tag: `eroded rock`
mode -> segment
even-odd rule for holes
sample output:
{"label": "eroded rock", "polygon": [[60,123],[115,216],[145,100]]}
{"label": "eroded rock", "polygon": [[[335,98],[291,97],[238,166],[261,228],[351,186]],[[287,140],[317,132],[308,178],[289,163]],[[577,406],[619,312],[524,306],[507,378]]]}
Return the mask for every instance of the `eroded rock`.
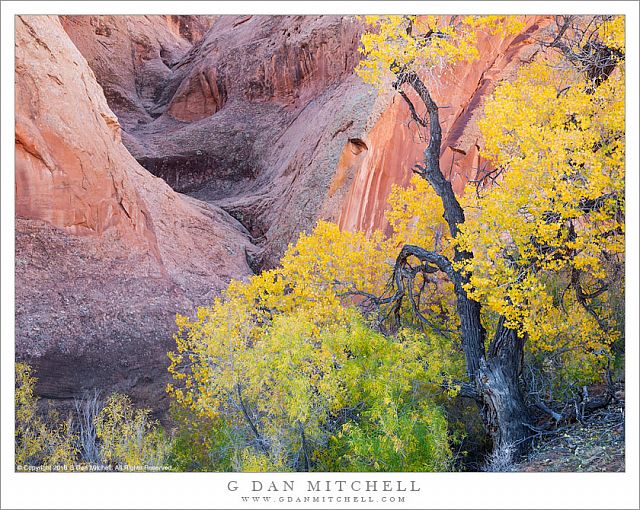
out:
{"label": "eroded rock", "polygon": [[119,125],[83,56],[76,50],[56,17],[18,16],[16,26],[16,357],[35,365],[39,379],[37,393],[50,399],[68,402],[90,388],[130,393],[139,404],[149,406],[160,414],[168,409],[163,387],[168,380],[166,352],[172,347],[175,312],[192,313],[196,305],[209,302],[232,279],[252,274],[246,256],[256,251],[245,228],[220,208],[174,192],[162,179],[156,178],[138,164],[119,140]]}
{"label": "eroded rock", "polygon": [[[359,59],[358,47],[362,26],[352,17],[328,16],[224,16],[217,18],[205,36],[177,61],[166,76],[158,77],[154,104],[146,109],[154,114],[135,123],[124,122],[123,142],[140,163],[152,173],[165,179],[173,188],[222,207],[245,225],[262,249],[259,267],[275,266],[284,250],[302,230],[312,228],[319,216],[343,148],[348,140],[362,137],[375,97],[375,93],[352,73]],[[108,65],[109,48],[89,42],[96,37],[89,19],[67,21],[72,36],[90,64]],[[121,80],[114,62],[110,71],[95,72],[105,90],[119,89]],[[135,115],[129,103],[109,100],[109,104],[121,120]]]}
{"label": "eroded rock", "polygon": [[[525,18],[525,27],[521,33],[505,36],[500,34],[492,35],[482,33],[478,34],[479,59],[470,63],[460,63],[437,76],[424,77],[439,108],[439,115],[443,133],[440,166],[458,194],[462,193],[468,181],[477,178],[480,170],[492,167],[480,155],[483,142],[477,123],[482,114],[482,104],[500,81],[514,77],[516,69],[539,49],[536,40],[552,21],[549,17],[531,16]],[[410,111],[402,99],[396,95],[376,121],[372,123],[363,139],[369,149],[365,157],[350,170],[355,176],[341,208],[339,219],[340,226],[347,229],[371,231],[376,228],[388,230],[389,226],[384,217],[387,199],[394,184],[405,186],[409,183],[414,165],[421,162],[428,143],[428,132],[420,132],[410,116]],[[415,104],[420,114],[425,115],[416,99]]]}

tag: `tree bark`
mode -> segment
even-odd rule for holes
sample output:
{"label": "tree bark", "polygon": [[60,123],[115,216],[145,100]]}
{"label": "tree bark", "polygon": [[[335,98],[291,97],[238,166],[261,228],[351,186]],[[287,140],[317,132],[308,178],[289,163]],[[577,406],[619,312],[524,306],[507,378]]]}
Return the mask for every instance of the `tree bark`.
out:
{"label": "tree bark", "polygon": [[522,453],[526,448],[530,432],[527,426],[530,420],[528,410],[521,392],[519,381],[524,342],[515,331],[504,326],[504,317],[501,317],[494,338],[489,347],[486,358],[481,360],[479,370],[475,378],[476,388],[481,400],[483,417],[487,430],[492,439],[494,451],[499,450],[515,455]]}

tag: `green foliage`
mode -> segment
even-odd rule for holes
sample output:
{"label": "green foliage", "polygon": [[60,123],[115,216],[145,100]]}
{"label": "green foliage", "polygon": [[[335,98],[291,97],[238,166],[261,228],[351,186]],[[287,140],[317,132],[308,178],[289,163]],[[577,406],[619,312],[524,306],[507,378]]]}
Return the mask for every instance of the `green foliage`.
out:
{"label": "green foliage", "polygon": [[[168,388],[179,406],[192,410],[194,422],[201,418],[223,421],[223,429],[235,432],[216,436],[219,442],[210,446],[232,452],[232,468],[247,471],[273,471],[313,469],[334,462],[322,454],[333,436],[344,437],[344,456],[350,451],[361,460],[367,457],[355,435],[344,435],[343,425],[379,439],[381,449],[392,447],[398,463],[404,454],[412,457],[412,464],[423,469],[441,469],[449,453],[445,447],[436,455],[429,449],[417,451],[409,440],[408,430],[420,430],[435,437],[423,441],[447,446],[446,427],[435,426],[439,412],[429,395],[445,381],[443,373],[457,366],[440,340],[433,341],[420,330],[405,329],[392,336],[375,331],[354,305],[354,296],[344,296],[343,289],[364,288],[370,293],[383,288],[384,275],[389,269],[379,235],[367,240],[362,234],[341,233],[335,226],[321,223],[311,235],[304,235],[284,256],[281,269],[256,276],[245,283],[235,282],[211,308],[200,308],[194,322],[178,317],[177,353],[170,353],[175,384]],[[390,457],[371,469],[392,469],[394,460]]]}
{"label": "green foliage", "polygon": [[50,412],[46,420],[39,416],[37,407],[38,403],[33,391],[37,379],[33,377],[31,367],[23,363],[16,363],[15,408],[15,441],[16,465],[43,465],[48,467],[71,464],[75,461],[78,451],[75,445],[77,438],[73,433],[70,419],[60,422],[56,413]]}
{"label": "green foliage", "polygon": [[408,471],[421,472],[446,471],[451,469],[451,454],[449,443],[448,425],[445,416],[439,408],[425,402],[404,402],[399,406],[394,402],[377,401],[371,398],[372,407],[362,412],[360,419],[345,423],[340,431],[331,437],[327,449],[317,453],[322,470],[331,471],[382,471],[389,472]]}
{"label": "green foliage", "polygon": [[[38,411],[38,401],[33,392],[37,379],[33,377],[31,367],[23,363],[16,363],[15,426],[16,466],[42,466],[48,470],[54,470],[62,468],[82,470],[86,468],[89,461],[81,456],[82,447],[76,425],[72,415],[62,421],[56,412],[50,411],[44,419]],[[112,468],[117,465],[119,470],[152,470],[161,469],[165,464],[171,444],[158,424],[149,418],[150,410],[135,410],[126,395],[114,394],[106,402],[97,415],[88,417],[95,427],[98,451],[101,461]]]}
{"label": "green foliage", "polygon": [[[410,288],[423,320],[418,320],[407,298],[395,311],[385,307],[394,275],[394,261],[402,244],[415,244],[452,259],[456,248],[474,253],[454,268],[469,276],[466,292],[483,305],[483,323],[490,333],[501,315],[526,341],[527,380],[541,398],[552,400],[599,379],[611,358],[611,346],[622,343],[624,286],[619,274],[624,250],[624,68],[618,65],[602,83],[588,82],[583,69],[567,66],[563,57],[543,54],[521,68],[514,81],[501,83],[485,104],[485,117],[478,122],[486,143],[482,154],[492,162],[494,186],[469,187],[460,201],[467,218],[454,239],[444,224],[442,202],[425,179],[414,176],[409,187],[392,189],[387,214],[391,235],[343,232],[334,224],[322,222],[287,250],[278,268],[231,284],[211,306],[200,307],[193,319],[177,316],[176,349],[169,353],[174,425],[171,442],[146,410],[135,410],[126,395],[111,395],[94,420],[101,461],[110,465],[158,467],[168,465],[176,471],[440,471],[452,468],[451,440],[469,432],[459,415],[453,428],[443,411],[457,392],[455,381],[464,379],[465,369],[452,283],[409,260],[409,270],[417,270]],[[364,80],[381,88],[404,71],[420,72],[430,79],[446,65],[478,57],[477,31],[510,33],[521,29],[521,21],[507,17],[474,17],[392,16],[365,19],[375,29],[363,35],[363,60],[356,70]],[[66,464],[81,461],[71,420],[50,426],[38,414],[30,367],[16,365],[16,463],[21,464]],[[601,25],[593,35],[623,54],[624,24],[618,16]]]}
{"label": "green foliage", "polygon": [[227,426],[227,422],[220,418],[208,418],[202,415],[197,416],[189,409],[175,405],[171,405],[171,415],[174,425],[170,452],[167,462],[173,471],[182,472],[202,471],[207,472],[232,471],[232,452],[229,445],[233,444],[233,430]]}
{"label": "green foliage", "polygon": [[146,409],[134,409],[128,396],[116,393],[109,397],[103,408],[94,420],[97,436],[100,442],[100,455],[103,462],[110,465],[119,464],[123,465],[125,469],[135,469],[141,467],[145,469],[153,469],[163,466],[169,450],[168,444],[163,431],[156,422],[149,417],[150,411]]}

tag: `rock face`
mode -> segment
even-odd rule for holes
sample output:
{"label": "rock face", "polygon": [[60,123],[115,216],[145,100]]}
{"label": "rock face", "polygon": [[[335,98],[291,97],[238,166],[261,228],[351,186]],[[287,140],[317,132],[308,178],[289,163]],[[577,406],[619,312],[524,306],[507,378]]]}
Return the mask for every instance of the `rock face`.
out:
{"label": "rock face", "polygon": [[[175,313],[191,313],[195,306],[208,303],[229,281],[275,265],[288,244],[320,218],[335,220],[348,229],[386,228],[384,209],[392,183],[406,184],[425,146],[409,123],[409,111],[400,98],[379,97],[353,74],[362,27],[353,17],[251,16],[231,17],[143,16],[18,17],[16,24],[16,356],[35,365],[40,379],[37,392],[55,400],[73,399],[89,388],[128,392],[138,404],[150,406],[160,415],[165,411],[166,352],[171,349]],[[444,138],[441,163],[458,193],[483,163],[477,154],[482,143],[475,123],[484,97],[534,51],[531,40],[548,20],[529,17],[524,33],[513,37],[482,36],[480,61],[457,67],[430,83],[441,110]]]}
{"label": "rock face", "polygon": [[246,261],[253,248],[245,229],[222,209],[178,194],[139,165],[120,142],[120,127],[91,71],[55,17],[17,17],[16,26],[16,357],[34,364],[40,378],[37,392],[52,399],[71,399],[91,387],[128,392],[136,400],[157,410],[166,408],[163,389],[166,369],[166,353],[171,347],[171,332],[176,311],[191,312],[195,304],[205,303],[233,277],[240,278],[251,272]]}
{"label": "rock face", "polygon": [[171,72],[171,68],[205,33],[215,18],[203,16],[65,16],[60,18],[65,30],[77,47],[81,49],[103,90],[110,107],[118,113],[119,121],[126,130],[153,119],[156,96],[161,93],[164,81]]}
{"label": "rock face", "polygon": [[[500,81],[512,77],[519,66],[534,55],[538,48],[535,40],[551,22],[550,17],[526,17],[523,32],[511,36],[478,34],[480,58],[473,63],[461,63],[437,76],[424,78],[438,107],[443,136],[440,167],[451,182],[456,193],[462,193],[468,181],[477,177],[478,171],[489,164],[479,155],[483,142],[476,122],[482,113],[482,103]],[[396,96],[363,139],[368,149],[367,153],[356,162],[352,170],[356,175],[340,212],[339,223],[342,228],[369,232],[376,228],[389,229],[384,214],[387,199],[394,184],[407,186],[411,178],[413,165],[423,161],[423,153],[427,146],[428,133],[419,133],[402,98]],[[416,108],[421,105],[415,100]]]}
{"label": "rock face", "polygon": [[[94,26],[113,23],[107,18],[69,18],[63,22],[72,39],[93,67],[113,109],[124,124],[123,142],[144,167],[161,177],[175,189],[222,207],[245,225],[262,251],[256,268],[275,266],[285,248],[302,230],[310,228],[319,217],[336,220],[345,229],[389,228],[383,216],[392,184],[408,185],[413,165],[421,160],[426,145],[410,120],[408,108],[397,95],[386,103],[352,74],[359,57],[357,49],[363,26],[352,17],[224,16],[216,19],[201,40],[183,58],[173,59],[163,75],[156,74],[153,101],[146,105],[149,116],[134,123],[125,122],[135,114],[128,103],[109,100],[116,96],[108,91],[121,89],[116,55],[111,54],[119,44],[102,35],[104,44],[86,43],[95,39]],[[476,123],[483,101],[499,81],[512,75],[517,66],[535,52],[534,37],[551,21],[543,17],[527,17],[523,33],[510,36],[479,34],[480,60],[461,64],[429,80],[436,101],[442,106],[443,148],[441,164],[459,194],[486,163],[479,157],[482,141]],[[134,82],[142,82],[141,66],[128,65]],[[146,50],[158,62],[159,50]],[[111,29],[112,38],[120,33]]]}
{"label": "rock face", "polygon": [[[252,16],[236,17],[223,16],[216,19],[208,32],[181,58],[170,61],[163,74],[156,73],[151,102],[144,104],[146,116],[138,112],[141,101],[120,101],[119,97],[135,95],[131,84],[143,81],[143,67],[118,61],[119,43],[109,39],[121,37],[122,30],[109,29],[110,35],[95,35],[95,26],[113,24],[134,26],[134,21],[70,17],[62,21],[71,38],[92,66],[111,106],[123,125],[123,142],[138,161],[153,174],[161,177],[175,189],[221,207],[243,223],[262,250],[255,268],[275,266],[285,248],[304,229],[311,228],[324,209],[337,218],[339,203],[332,212],[324,201],[339,158],[349,141],[363,136],[376,95],[352,73],[359,58],[357,48],[362,27],[351,17]],[[122,74],[129,76],[129,91],[123,94],[119,69],[128,66]],[[150,55],[155,67],[159,66],[159,49],[141,50]]]}

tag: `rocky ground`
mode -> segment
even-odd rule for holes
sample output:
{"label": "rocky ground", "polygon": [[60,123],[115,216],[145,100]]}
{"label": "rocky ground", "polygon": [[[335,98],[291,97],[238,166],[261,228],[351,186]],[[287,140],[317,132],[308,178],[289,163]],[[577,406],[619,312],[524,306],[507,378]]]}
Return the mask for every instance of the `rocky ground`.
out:
{"label": "rocky ground", "polygon": [[536,440],[532,450],[527,459],[514,467],[513,471],[526,472],[625,472],[625,411],[624,400],[617,400],[606,408],[599,410],[579,421],[561,428]]}

